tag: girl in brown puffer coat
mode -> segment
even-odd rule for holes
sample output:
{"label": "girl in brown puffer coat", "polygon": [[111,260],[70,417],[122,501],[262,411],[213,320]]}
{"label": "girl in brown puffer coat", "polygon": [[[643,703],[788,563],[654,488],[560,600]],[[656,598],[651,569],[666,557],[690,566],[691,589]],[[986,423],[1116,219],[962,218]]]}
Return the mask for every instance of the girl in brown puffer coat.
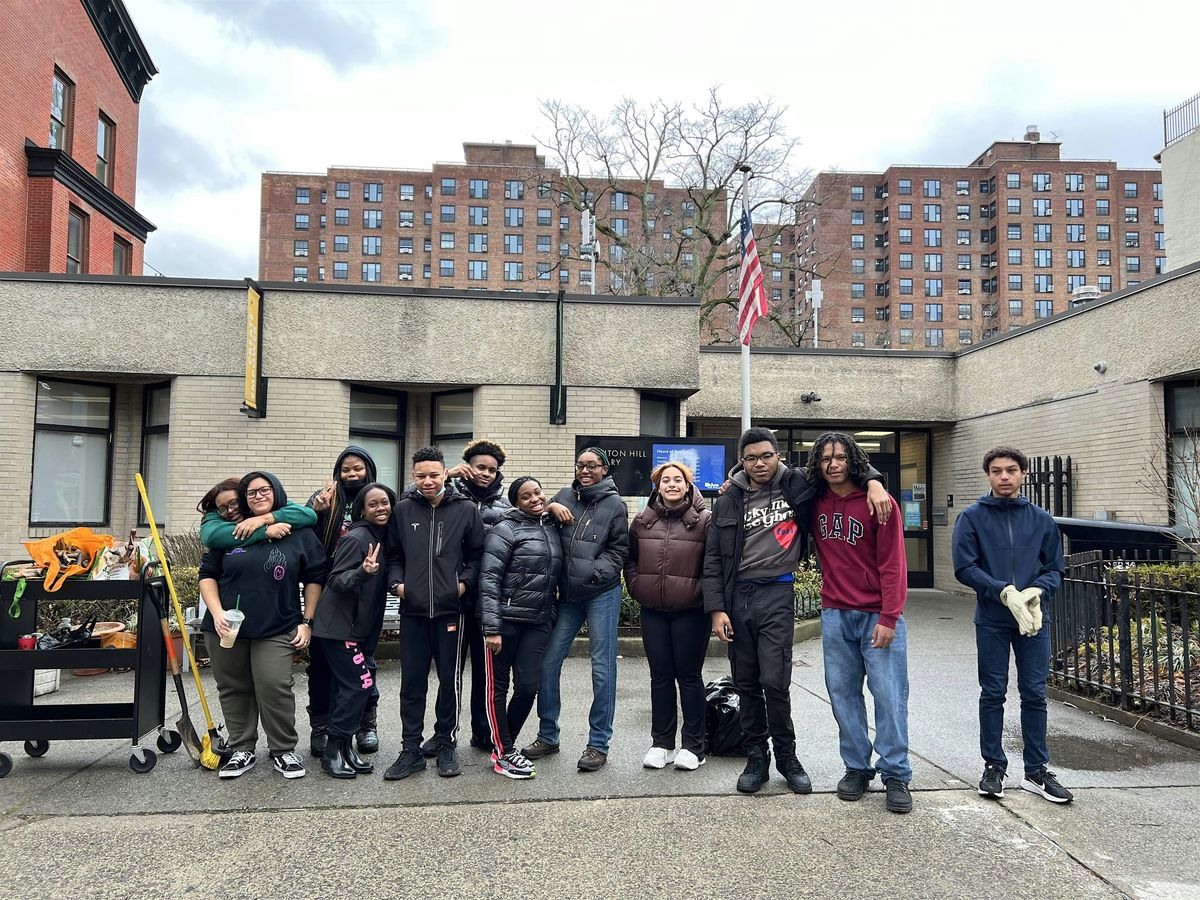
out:
{"label": "girl in brown puffer coat", "polygon": [[[646,508],[636,516],[630,529],[630,552],[624,575],[629,594],[641,605],[642,637],[651,674],[652,747],[645,757],[644,767],[660,769],[673,762],[676,769],[694,770],[704,763],[706,710],[702,669],[709,638],[709,617],[702,609],[702,567],[710,515],[689,468],[680,462],[660,464],[650,475],[654,486]],[[676,685],[683,717],[680,751],[676,751],[677,714]]]}

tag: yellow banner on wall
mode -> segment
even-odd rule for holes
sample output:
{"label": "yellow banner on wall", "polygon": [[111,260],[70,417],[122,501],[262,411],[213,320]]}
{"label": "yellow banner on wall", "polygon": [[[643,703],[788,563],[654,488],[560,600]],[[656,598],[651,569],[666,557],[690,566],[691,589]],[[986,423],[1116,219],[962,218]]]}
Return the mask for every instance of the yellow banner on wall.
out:
{"label": "yellow banner on wall", "polygon": [[258,412],[260,365],[261,361],[259,356],[262,294],[254,284],[247,284],[247,320],[245,358],[244,404],[248,410]]}

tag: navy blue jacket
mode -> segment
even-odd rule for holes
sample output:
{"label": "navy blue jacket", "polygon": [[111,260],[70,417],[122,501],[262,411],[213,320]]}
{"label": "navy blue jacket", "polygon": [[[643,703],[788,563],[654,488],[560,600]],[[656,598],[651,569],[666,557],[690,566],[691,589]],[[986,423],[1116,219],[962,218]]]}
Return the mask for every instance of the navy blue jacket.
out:
{"label": "navy blue jacket", "polygon": [[1064,570],[1061,533],[1049,513],[1024,498],[1004,499],[995,497],[989,492],[960,514],[954,528],[953,557],[956,579],[975,590],[978,600],[974,620],[976,624],[1017,628],[1016,621],[1009,610],[1000,601],[1001,590],[1010,584],[1021,590],[1033,587],[1041,588],[1043,595],[1042,610],[1044,622],[1050,620],[1051,602],[1061,583]]}

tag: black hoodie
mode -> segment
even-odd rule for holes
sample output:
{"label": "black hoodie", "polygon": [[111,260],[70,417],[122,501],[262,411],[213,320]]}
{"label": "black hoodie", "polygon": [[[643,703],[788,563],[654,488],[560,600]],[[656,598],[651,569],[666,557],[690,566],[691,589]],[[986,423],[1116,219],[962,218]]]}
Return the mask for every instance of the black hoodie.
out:
{"label": "black hoodie", "polygon": [[[332,476],[336,486],[335,494],[328,508],[317,513],[318,518],[314,531],[325,548],[327,557],[332,561],[338,541],[342,535],[346,533],[352,521],[352,503],[364,484],[377,482],[377,469],[375,461],[367,450],[358,445],[348,445],[339,455],[334,464]],[[367,470],[366,480],[353,491],[348,491],[339,477],[342,463],[347,455],[353,455],[363,459]],[[317,496],[323,491],[318,490],[311,495],[306,505],[312,509]],[[341,512],[340,518],[335,514],[336,510]]]}
{"label": "black hoodie", "polygon": [[580,602],[620,584],[621,574],[629,553],[628,511],[611,477],[607,476],[594,485],[582,486],[577,480],[556,494],[552,501],[568,507],[574,517],[574,524],[562,524],[560,528],[566,560],[561,581],[563,600]]}
{"label": "black hoodie", "polygon": [[455,478],[452,483],[458,491],[476,504],[480,511],[485,530],[490,530],[512,506],[503,492],[503,476],[498,472],[496,477],[490,485],[485,488],[480,488],[469,479]]}
{"label": "black hoodie", "polygon": [[479,508],[447,482],[441,503],[434,507],[414,486],[404,493],[395,508],[388,531],[388,586],[398,582],[404,584],[405,594],[401,602],[401,614],[426,617],[459,614],[464,611],[464,598],[459,596],[459,582],[466,583],[469,592],[475,588],[484,541],[484,530]]}
{"label": "black hoodie", "polygon": [[[246,617],[238,638],[257,639],[290,633],[302,621],[301,584],[324,584],[327,570],[325,553],[312,529],[301,528],[282,538],[225,550],[210,550],[204,554],[199,571],[199,579],[211,579],[217,581],[222,607],[227,610],[238,608]],[[238,488],[238,502],[244,515],[250,515],[245,493],[247,485],[255,478],[264,478],[272,485],[274,496],[272,509],[278,509],[287,503],[287,496],[280,482],[272,473],[257,471],[244,476]],[[210,613],[206,610],[201,626],[203,631],[215,632]]]}
{"label": "black hoodie", "polygon": [[[387,585],[387,526],[375,526],[362,519],[365,496],[370,488],[380,488],[386,491],[395,507],[396,497],[390,489],[377,483],[368,483],[357,495],[352,506],[352,525],[338,543],[329,576],[314,618],[313,633],[316,637],[356,642],[371,650],[377,644],[385,612]],[[374,574],[368,574],[361,566],[372,544],[382,546],[377,557],[380,567]]]}

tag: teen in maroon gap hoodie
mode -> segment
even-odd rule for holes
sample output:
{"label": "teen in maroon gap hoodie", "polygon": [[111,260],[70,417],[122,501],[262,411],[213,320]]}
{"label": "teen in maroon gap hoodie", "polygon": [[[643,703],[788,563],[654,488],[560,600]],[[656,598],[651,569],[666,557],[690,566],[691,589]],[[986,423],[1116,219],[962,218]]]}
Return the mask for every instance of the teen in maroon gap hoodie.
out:
{"label": "teen in maroon gap hoodie", "polygon": [[[818,495],[811,507],[811,533],[816,545],[822,573],[822,639],[827,690],[839,729],[841,754],[847,770],[837,789],[842,800],[860,800],[877,771],[886,786],[886,806],[891,812],[908,813],[912,807],[907,726],[908,679],[906,630],[903,614],[906,598],[907,570],[902,521],[897,507],[883,526],[870,514],[863,486],[870,459],[849,435],[831,432],[817,438],[808,463],[810,483],[818,484]],[[873,747],[868,731],[863,691],[864,674],[875,704],[876,738]],[[879,758],[872,766],[873,751]]]}

